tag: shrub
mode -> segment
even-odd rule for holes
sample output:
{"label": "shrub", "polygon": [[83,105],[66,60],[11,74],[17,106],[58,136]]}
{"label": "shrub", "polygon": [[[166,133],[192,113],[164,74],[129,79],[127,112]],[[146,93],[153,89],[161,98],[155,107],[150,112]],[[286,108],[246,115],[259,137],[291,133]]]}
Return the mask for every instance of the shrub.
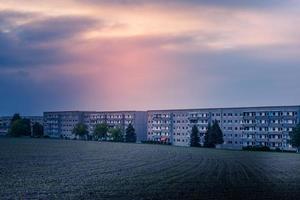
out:
{"label": "shrub", "polygon": [[149,140],[147,141],[141,141],[141,143],[146,144],[152,144],[167,145],[171,145],[171,143],[169,142],[159,141],[155,141]]}
{"label": "shrub", "polygon": [[268,151],[271,151],[269,147],[265,146],[246,146],[248,147],[243,147],[243,150],[248,151],[266,151],[264,152]]}

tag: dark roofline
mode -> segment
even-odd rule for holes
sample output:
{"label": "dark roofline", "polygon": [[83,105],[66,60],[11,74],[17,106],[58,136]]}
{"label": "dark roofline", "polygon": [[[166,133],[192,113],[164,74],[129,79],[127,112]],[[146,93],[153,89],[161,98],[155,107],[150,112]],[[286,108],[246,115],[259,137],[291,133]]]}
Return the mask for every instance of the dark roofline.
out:
{"label": "dark roofline", "polygon": [[203,110],[207,110],[230,109],[255,109],[272,108],[289,108],[296,107],[300,108],[300,105],[289,105],[287,106],[261,106],[245,107],[226,107],[220,108],[222,107],[214,108],[213,107],[207,108],[199,108],[183,109],[171,109],[157,110],[159,109],[153,110],[149,110],[146,112],[162,112],[179,111],[194,111]]}
{"label": "dark roofline", "polygon": [[141,111],[129,110],[113,111],[80,111],[76,110],[78,111],[47,111],[43,113],[114,113],[129,112],[147,112],[145,111]]}

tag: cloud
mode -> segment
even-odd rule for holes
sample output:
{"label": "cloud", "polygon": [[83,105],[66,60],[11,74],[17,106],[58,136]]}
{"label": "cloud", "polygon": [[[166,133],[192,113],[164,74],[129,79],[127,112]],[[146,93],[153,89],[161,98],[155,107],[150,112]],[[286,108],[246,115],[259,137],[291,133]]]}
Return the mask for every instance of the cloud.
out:
{"label": "cloud", "polygon": [[[296,25],[299,21],[299,13],[296,7],[288,6],[278,10],[277,0],[263,1],[204,1],[181,1],[177,0],[155,1],[82,1],[44,1],[41,6],[32,0],[30,2],[12,1],[6,4],[16,11],[0,11],[0,92],[3,96],[0,108],[3,112],[12,112],[17,109],[27,113],[47,110],[70,109],[97,110],[106,109],[135,109],[205,107],[269,104],[270,100],[275,104],[295,104],[299,99],[299,58],[300,42],[298,37],[300,29]],[[270,12],[261,12],[261,8],[270,10]],[[57,6],[56,2],[62,2],[63,6]],[[27,9],[33,12],[23,12]],[[292,1],[283,1],[287,4]]]}
{"label": "cloud", "polygon": [[207,6],[226,7],[235,8],[233,7],[248,8],[257,8],[268,7],[279,6],[283,4],[283,1],[279,0],[268,0],[264,1],[258,0],[221,0],[223,1],[217,0],[184,0],[186,1],[178,0],[163,0],[165,1],[158,0],[154,0],[150,1],[146,0],[76,0],[83,3],[90,3],[100,5],[109,5],[134,6],[152,5],[165,6],[177,5],[182,6]]}
{"label": "cloud", "polygon": [[[4,12],[0,12],[0,27],[6,27],[0,30],[0,45],[2,50],[0,52],[0,67],[24,67],[45,66],[64,63],[73,59],[72,55],[68,52],[66,43],[71,42],[73,38],[79,39],[80,34],[92,27],[96,24],[96,21],[90,18],[74,16],[50,17],[46,17],[39,15],[38,19],[34,19],[38,14],[11,12],[6,11]],[[20,24],[15,22],[21,19],[29,20]]]}
{"label": "cloud", "polygon": [[93,19],[84,17],[70,16],[64,17],[53,17],[35,21],[31,22],[33,23],[28,23],[18,27],[14,30],[20,39],[25,42],[36,43],[52,42],[55,41],[68,40],[74,37],[78,36],[83,32],[93,28],[99,22]]}
{"label": "cloud", "polygon": [[15,25],[15,22],[21,20],[26,20],[34,18],[40,16],[39,14],[30,12],[24,12],[8,10],[0,10],[0,20],[1,28],[3,28],[3,25]]}
{"label": "cloud", "polygon": [[56,64],[64,62],[69,59],[68,54],[61,50],[54,47],[37,47],[20,40],[20,38],[11,35],[7,33],[0,33],[0,45],[3,50],[0,51],[0,68],[7,67],[26,67],[45,66],[53,64]]}

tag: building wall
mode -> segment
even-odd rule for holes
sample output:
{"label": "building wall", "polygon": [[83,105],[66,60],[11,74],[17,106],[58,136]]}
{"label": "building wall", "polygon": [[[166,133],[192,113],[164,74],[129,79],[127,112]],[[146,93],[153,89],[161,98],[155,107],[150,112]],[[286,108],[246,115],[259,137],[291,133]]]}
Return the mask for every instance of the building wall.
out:
{"label": "building wall", "polygon": [[123,134],[125,134],[125,131],[129,124],[131,123],[135,129],[137,134],[137,140],[140,141],[144,138],[147,138],[143,135],[146,135],[146,112],[128,111],[117,111],[99,112],[69,111],[64,112],[45,112],[44,115],[45,133],[50,137],[58,138],[61,137],[71,139],[75,137],[72,131],[77,123],[83,123],[87,125],[90,137],[92,135],[94,130],[97,124],[105,123],[111,128],[120,128]]}
{"label": "building wall", "polygon": [[83,122],[83,113],[78,111],[66,111],[64,112],[45,112],[44,115],[44,135],[46,135],[52,138],[67,138],[71,139],[75,138],[75,137],[72,132],[76,124]]}
{"label": "building wall", "polygon": [[137,111],[136,113],[135,111],[134,126],[137,138],[137,142],[144,141],[148,140],[147,139],[147,112],[141,111]]}
{"label": "building wall", "polygon": [[204,144],[204,135],[207,129],[209,123],[211,123],[215,120],[217,120],[223,132],[224,140],[223,148],[240,149],[245,146],[254,146],[258,145],[263,146],[269,146],[272,150],[277,148],[289,150],[292,148],[288,143],[289,133],[299,122],[299,118],[300,106],[281,106],[277,107],[263,107],[241,108],[223,108],[201,109],[173,110],[160,110],[148,111],[147,140],[166,141],[170,142],[174,145],[181,146],[190,146],[190,136],[192,128],[195,124],[198,128],[200,133],[200,143]]}
{"label": "building wall", "polygon": [[147,140],[157,141],[161,141],[172,142],[173,125],[172,120],[173,114],[172,116],[172,111],[148,111],[147,116],[148,114],[147,121],[148,119],[147,128]]}

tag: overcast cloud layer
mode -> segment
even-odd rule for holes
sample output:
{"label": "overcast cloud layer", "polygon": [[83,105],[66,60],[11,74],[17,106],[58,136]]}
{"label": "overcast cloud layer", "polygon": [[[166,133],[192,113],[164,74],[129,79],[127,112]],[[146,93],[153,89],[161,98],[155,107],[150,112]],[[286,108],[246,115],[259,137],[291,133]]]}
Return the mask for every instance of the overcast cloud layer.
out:
{"label": "overcast cloud layer", "polygon": [[258,1],[245,1],[231,0],[219,1],[197,0],[181,1],[105,0],[99,1],[93,0],[39,1],[35,0],[21,1],[0,1],[0,115],[7,115],[19,112],[25,115],[40,114],[44,111],[55,110],[137,110],[181,108],[242,106],[279,105],[299,104],[300,96],[300,54],[300,27],[300,2],[295,0],[282,1],[276,0]]}

